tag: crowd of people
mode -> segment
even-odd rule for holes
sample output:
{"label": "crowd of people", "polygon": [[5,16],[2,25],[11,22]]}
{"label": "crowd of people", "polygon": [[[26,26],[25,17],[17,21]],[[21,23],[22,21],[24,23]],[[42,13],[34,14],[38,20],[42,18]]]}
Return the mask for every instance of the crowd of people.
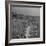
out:
{"label": "crowd of people", "polygon": [[38,16],[33,16],[20,14],[17,14],[13,15],[13,21],[14,19],[13,23],[13,27],[12,38],[18,39],[21,38],[31,38],[40,37],[40,33],[39,35],[40,31],[40,17]]}

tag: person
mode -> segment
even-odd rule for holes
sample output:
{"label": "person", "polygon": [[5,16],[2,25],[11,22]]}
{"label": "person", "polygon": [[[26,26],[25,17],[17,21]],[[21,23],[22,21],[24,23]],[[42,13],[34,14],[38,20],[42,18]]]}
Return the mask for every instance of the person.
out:
{"label": "person", "polygon": [[25,26],[27,26],[26,31],[26,35],[25,33],[26,37],[26,38],[30,37],[31,34],[30,33],[32,30],[33,26],[31,22],[32,21],[28,21],[27,25]]}

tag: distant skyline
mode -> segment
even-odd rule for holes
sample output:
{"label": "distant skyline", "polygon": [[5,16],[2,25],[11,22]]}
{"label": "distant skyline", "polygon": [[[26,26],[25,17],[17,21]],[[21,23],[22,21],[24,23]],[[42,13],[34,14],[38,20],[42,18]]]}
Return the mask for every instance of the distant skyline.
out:
{"label": "distant skyline", "polygon": [[15,12],[14,13],[16,12],[17,14],[21,14],[34,16],[40,16],[40,8],[35,8],[29,7],[31,8],[19,7],[12,7],[11,12]]}

